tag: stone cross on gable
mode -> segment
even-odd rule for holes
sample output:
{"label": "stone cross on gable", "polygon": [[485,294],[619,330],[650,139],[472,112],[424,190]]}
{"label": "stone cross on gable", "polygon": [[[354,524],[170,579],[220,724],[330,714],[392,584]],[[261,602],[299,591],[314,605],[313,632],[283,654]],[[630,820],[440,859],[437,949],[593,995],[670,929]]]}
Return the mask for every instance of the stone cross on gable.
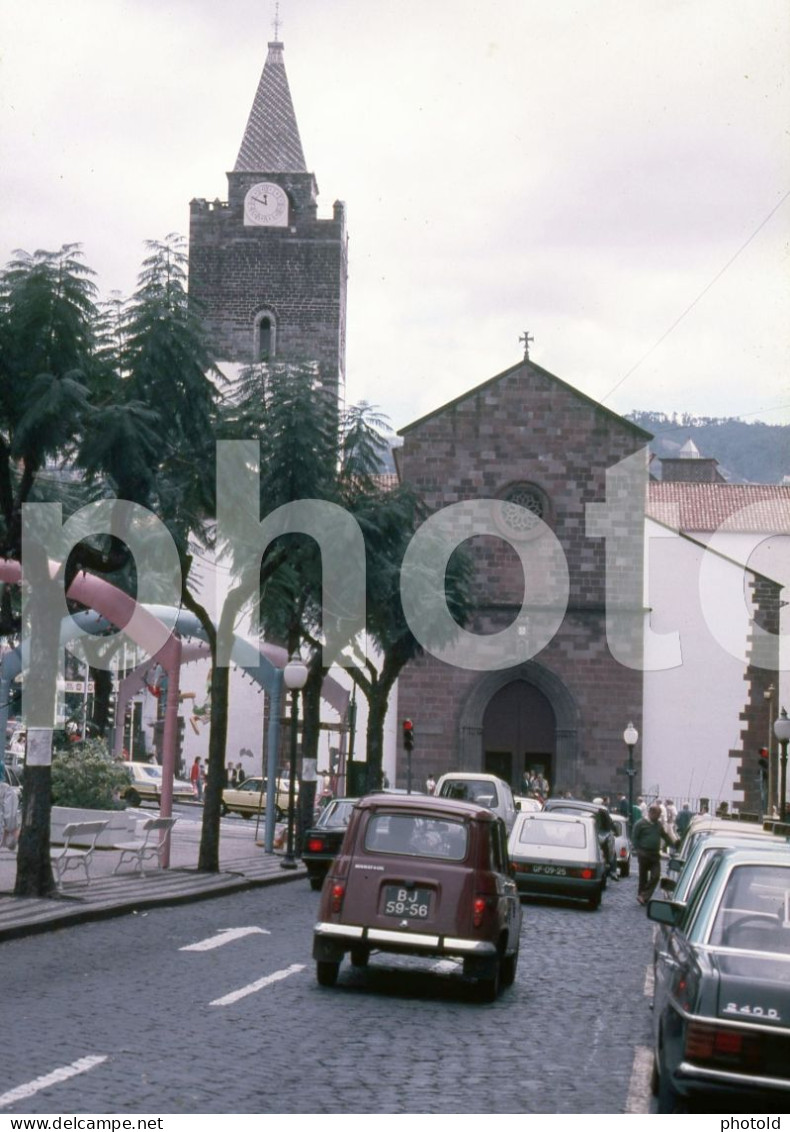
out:
{"label": "stone cross on gable", "polygon": [[528,331],[526,331],[519,337],[519,342],[524,344],[524,359],[529,361],[529,349],[530,343],[534,342],[534,337],[530,335]]}
{"label": "stone cross on gable", "polygon": [[275,7],[275,16],[273,21],[274,37],[275,42],[279,42],[279,33],[281,24],[279,12],[279,0],[277,0]]}

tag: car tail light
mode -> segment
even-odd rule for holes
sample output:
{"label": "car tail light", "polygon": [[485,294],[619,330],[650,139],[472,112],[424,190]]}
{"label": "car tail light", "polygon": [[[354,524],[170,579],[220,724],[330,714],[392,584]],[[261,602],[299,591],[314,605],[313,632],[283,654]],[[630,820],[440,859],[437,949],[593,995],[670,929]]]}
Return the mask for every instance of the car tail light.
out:
{"label": "car tail light", "polygon": [[740,1065],[758,1065],[760,1058],[760,1036],[756,1033],[752,1034],[715,1024],[692,1021],[687,1027],[685,1041],[685,1056],[698,1063],[704,1062],[726,1066],[737,1062]]}
{"label": "car tail light", "polygon": [[579,874],[581,878],[586,880],[593,879],[595,875],[594,869],[582,869]]}
{"label": "car tail light", "polygon": [[345,893],[345,883],[336,883],[332,884],[331,893],[331,909],[333,913],[340,913],[342,908],[343,901]]}
{"label": "car tail light", "polygon": [[473,924],[475,928],[481,927],[486,906],[486,901],[483,897],[478,897],[474,900],[473,909]]}
{"label": "car tail light", "polygon": [[307,842],[307,849],[312,852],[318,852],[324,849],[324,843],[322,839],[314,837],[315,838],[309,838]]}
{"label": "car tail light", "polygon": [[628,854],[628,849],[624,846],[623,845],[620,849],[620,853],[619,854],[621,858],[626,858]]}

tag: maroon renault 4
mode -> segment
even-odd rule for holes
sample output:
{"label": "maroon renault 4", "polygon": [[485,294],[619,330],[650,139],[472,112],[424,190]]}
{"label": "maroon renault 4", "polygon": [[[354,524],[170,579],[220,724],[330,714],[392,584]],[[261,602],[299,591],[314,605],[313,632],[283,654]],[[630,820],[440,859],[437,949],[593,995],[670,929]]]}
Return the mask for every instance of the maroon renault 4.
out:
{"label": "maroon renault 4", "polygon": [[515,978],[521,925],[521,907],[507,851],[507,834],[503,821],[486,808],[470,803],[422,795],[371,794],[357,801],[342,844],[324,882],[312,949],[320,985],[334,986],[344,954],[349,953],[353,965],[364,967],[372,951],[432,957],[461,958],[465,977],[476,980],[479,999],[493,1002],[502,986],[509,986]]}

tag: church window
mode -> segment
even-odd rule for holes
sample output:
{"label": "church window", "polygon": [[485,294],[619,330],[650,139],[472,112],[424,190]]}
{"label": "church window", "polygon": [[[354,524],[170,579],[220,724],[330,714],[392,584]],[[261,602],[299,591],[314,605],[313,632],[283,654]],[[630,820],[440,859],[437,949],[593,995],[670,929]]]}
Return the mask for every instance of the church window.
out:
{"label": "church window", "polygon": [[254,353],[256,362],[266,362],[274,359],[276,351],[276,329],[273,317],[265,312],[258,317],[255,326],[255,346]]}
{"label": "church window", "polygon": [[517,537],[527,537],[540,526],[539,519],[546,523],[549,519],[549,504],[544,492],[534,484],[518,483],[507,488],[502,496],[501,522],[507,532]]}

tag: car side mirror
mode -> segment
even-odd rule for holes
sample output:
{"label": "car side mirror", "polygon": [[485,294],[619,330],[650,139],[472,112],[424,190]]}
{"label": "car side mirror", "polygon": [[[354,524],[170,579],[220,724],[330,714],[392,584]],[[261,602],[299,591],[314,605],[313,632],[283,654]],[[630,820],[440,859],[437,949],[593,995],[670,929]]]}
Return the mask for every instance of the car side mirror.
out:
{"label": "car side mirror", "polygon": [[661,923],[671,927],[678,923],[684,905],[668,901],[661,899],[653,898],[649,900],[647,907],[647,914],[648,918],[658,923]]}

